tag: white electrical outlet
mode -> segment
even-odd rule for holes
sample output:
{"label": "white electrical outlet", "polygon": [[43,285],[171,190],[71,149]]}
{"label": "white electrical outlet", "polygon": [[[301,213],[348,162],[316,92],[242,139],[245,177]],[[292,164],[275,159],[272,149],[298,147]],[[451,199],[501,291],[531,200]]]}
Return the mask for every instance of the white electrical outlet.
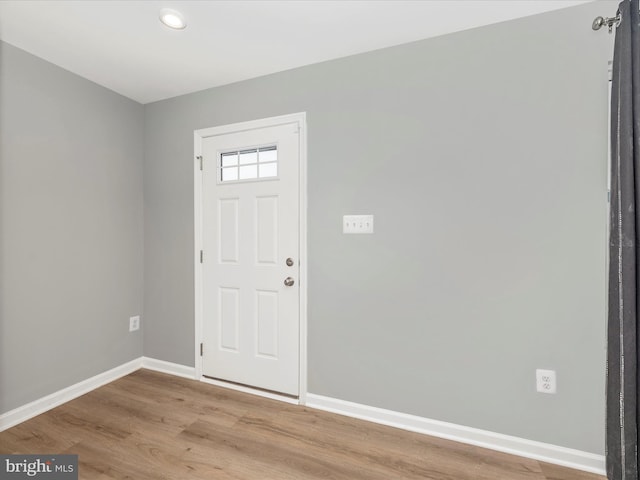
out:
{"label": "white electrical outlet", "polygon": [[129,331],[132,332],[140,329],[140,316],[134,316],[129,318]]}
{"label": "white electrical outlet", "polygon": [[374,220],[374,215],[343,215],[343,234],[373,234]]}
{"label": "white electrical outlet", "polygon": [[553,370],[548,370],[536,369],[536,379],[537,391],[542,393],[555,394],[556,392],[556,372]]}

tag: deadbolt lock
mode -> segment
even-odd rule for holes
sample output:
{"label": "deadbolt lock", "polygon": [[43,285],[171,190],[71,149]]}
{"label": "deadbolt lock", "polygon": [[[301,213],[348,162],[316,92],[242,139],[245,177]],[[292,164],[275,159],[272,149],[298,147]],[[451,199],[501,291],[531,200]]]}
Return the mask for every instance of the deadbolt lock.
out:
{"label": "deadbolt lock", "polygon": [[294,265],[294,262],[292,258],[287,258],[286,261],[286,265],[291,267],[292,266]]}

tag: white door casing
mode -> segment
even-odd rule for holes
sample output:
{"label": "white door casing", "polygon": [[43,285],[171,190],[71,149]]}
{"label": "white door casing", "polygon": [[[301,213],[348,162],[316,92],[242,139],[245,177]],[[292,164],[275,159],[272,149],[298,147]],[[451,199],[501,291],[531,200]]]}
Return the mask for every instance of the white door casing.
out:
{"label": "white door casing", "polygon": [[[195,131],[196,157],[201,157],[202,170],[196,169],[196,243],[204,253],[196,252],[196,346],[199,339],[203,346],[200,362],[196,359],[198,375],[298,397],[306,389],[305,360],[306,319],[305,308],[306,291],[300,286],[305,284],[304,255],[303,189],[304,157],[304,113],[252,122]],[[261,160],[263,152],[260,148],[277,148],[277,177],[229,180],[241,170],[235,169],[222,171],[222,154],[257,149]],[[261,164],[243,168],[242,155],[238,167],[253,176],[263,168]],[[285,285],[285,279],[293,280],[293,285]]]}

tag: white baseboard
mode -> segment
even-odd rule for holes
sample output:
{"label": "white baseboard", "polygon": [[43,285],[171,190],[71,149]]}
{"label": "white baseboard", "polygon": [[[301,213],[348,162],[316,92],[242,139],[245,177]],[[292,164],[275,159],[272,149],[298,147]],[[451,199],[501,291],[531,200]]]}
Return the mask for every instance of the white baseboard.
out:
{"label": "white baseboard", "polygon": [[75,384],[0,415],[0,432],[18,424],[87,393],[95,389],[140,369],[142,365],[142,358],[138,358],[117,367]]}
{"label": "white baseboard", "polygon": [[195,367],[190,367],[174,363],[142,356],[142,368],[190,379],[196,379],[196,371]]}
{"label": "white baseboard", "polygon": [[411,431],[447,439],[563,466],[603,475],[605,475],[605,456],[573,449],[478,429],[421,417],[350,402],[314,394],[307,393],[306,407],[313,408]]}
{"label": "white baseboard", "polygon": [[195,368],[146,357],[141,357],[58,391],[22,406],[0,415],[0,432],[5,430],[67,402],[142,368],[170,374],[195,380]]}

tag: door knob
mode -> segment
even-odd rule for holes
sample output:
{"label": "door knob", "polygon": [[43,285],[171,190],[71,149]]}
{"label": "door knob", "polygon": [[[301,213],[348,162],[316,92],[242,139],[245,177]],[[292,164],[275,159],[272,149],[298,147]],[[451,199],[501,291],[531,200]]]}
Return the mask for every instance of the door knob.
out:
{"label": "door knob", "polygon": [[294,284],[294,279],[291,277],[287,277],[284,281],[284,285],[287,286],[293,286]]}

